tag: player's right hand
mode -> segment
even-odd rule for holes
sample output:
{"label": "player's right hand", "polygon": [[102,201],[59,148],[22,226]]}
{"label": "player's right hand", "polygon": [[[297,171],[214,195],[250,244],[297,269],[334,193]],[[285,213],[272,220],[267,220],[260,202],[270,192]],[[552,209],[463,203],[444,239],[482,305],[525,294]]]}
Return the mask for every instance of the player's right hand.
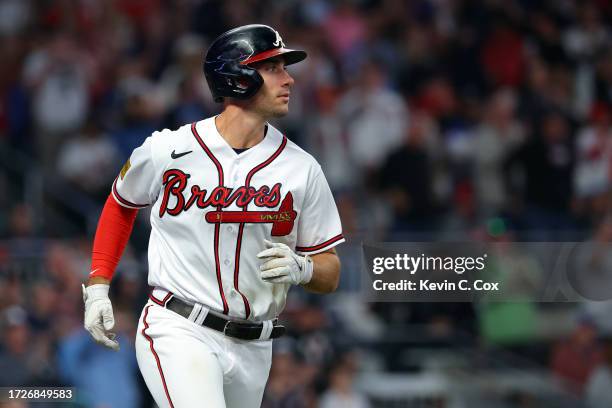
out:
{"label": "player's right hand", "polygon": [[109,289],[109,285],[103,284],[95,284],[86,287],[82,284],[83,298],[85,306],[84,319],[84,327],[91,335],[96,342],[105,346],[115,351],[119,351],[119,345],[116,339],[116,334],[109,331],[115,326],[112,305],[108,296]]}
{"label": "player's right hand", "polygon": [[261,279],[270,283],[278,283],[299,285],[308,283],[312,278],[314,268],[312,259],[307,256],[303,257],[295,253],[285,244],[264,240],[266,249],[257,254],[258,258],[265,261],[260,267],[261,275]]}

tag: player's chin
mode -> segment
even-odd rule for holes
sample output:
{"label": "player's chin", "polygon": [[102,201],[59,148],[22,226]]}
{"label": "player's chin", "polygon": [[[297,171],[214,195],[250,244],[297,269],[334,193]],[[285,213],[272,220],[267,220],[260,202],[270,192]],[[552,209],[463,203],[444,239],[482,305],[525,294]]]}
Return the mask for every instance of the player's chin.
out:
{"label": "player's chin", "polygon": [[287,103],[278,106],[273,110],[272,115],[275,117],[282,117],[288,114],[289,110],[289,108],[288,103]]}

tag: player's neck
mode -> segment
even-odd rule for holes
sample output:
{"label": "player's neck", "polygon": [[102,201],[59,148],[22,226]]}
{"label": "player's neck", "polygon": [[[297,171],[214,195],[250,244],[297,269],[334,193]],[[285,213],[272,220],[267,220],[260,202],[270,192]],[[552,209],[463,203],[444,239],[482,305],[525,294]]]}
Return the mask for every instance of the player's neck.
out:
{"label": "player's neck", "polygon": [[220,134],[228,143],[232,148],[239,149],[249,148],[256,145],[264,138],[265,126],[267,121],[259,115],[229,104],[222,113],[215,118],[215,122],[217,129]]}

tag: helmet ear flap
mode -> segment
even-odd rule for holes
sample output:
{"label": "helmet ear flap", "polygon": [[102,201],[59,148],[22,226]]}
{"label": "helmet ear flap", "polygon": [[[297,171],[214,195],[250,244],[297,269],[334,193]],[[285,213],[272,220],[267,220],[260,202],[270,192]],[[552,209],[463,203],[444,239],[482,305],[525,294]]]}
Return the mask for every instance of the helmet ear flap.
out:
{"label": "helmet ear flap", "polygon": [[209,83],[215,102],[222,102],[224,97],[231,97],[239,99],[247,99],[256,94],[263,84],[264,81],[261,75],[253,68],[243,65],[238,62],[232,62],[223,64],[216,69],[210,71],[206,77]]}
{"label": "helmet ear flap", "polygon": [[237,80],[236,86],[244,91],[244,97],[248,98],[252,96],[260,89],[264,82],[263,78],[256,69],[248,66],[242,66],[242,64],[239,68],[243,74]]}
{"label": "helmet ear flap", "polygon": [[253,68],[246,66],[238,65],[237,69],[240,73],[233,77],[233,90],[236,97],[246,99],[251,97],[256,94],[263,84],[264,81],[262,76]]}

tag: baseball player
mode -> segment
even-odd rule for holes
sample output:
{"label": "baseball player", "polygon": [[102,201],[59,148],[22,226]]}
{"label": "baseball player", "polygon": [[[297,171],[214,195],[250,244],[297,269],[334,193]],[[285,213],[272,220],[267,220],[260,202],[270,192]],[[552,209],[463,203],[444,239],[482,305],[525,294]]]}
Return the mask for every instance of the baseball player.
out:
{"label": "baseball player", "polygon": [[344,241],[338,213],[326,180],[318,163],[267,122],[287,114],[293,80],[285,68],[306,58],[306,52],[286,48],[278,32],[266,25],[248,25],[225,32],[213,42],[205,57],[204,72],[215,101],[224,103],[220,115],[182,126],[176,131],[153,132],[132,154],[115,181],[100,218],[94,242],[91,273],[83,294],[85,305],[85,327],[97,342],[117,351],[118,344],[112,331],[114,323],[112,306],[108,296],[110,281],[130,234],[138,209],[152,205],[148,282],[153,288],[141,316],[135,341],[138,364],[149,390],[160,407],[227,407],[244,408],[260,406],[271,363],[272,340],[285,332],[276,319],[285,306],[286,296],[291,285],[300,285],[311,292],[328,293],[336,290],[341,264],[334,247]]}

